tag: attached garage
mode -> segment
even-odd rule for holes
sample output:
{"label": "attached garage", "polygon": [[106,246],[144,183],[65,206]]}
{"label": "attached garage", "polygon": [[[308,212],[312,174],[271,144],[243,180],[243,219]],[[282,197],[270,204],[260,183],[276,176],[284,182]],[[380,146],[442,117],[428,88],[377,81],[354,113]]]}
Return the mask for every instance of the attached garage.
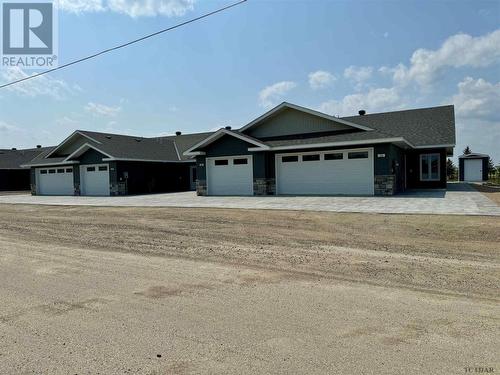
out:
{"label": "attached garage", "polygon": [[80,185],[81,195],[94,196],[110,196],[110,185],[109,168],[108,164],[96,164],[94,165],[84,165],[80,166]]}
{"label": "attached garage", "polygon": [[207,187],[209,195],[253,195],[253,163],[252,156],[247,155],[245,156],[217,157],[211,158],[206,158]]}
{"label": "attached garage", "polygon": [[299,153],[276,154],[276,176],[277,182],[276,186],[278,194],[303,195],[374,195],[374,171],[373,148],[357,149]]}
{"label": "attached garage", "polygon": [[74,195],[73,167],[63,166],[59,167],[42,168],[36,169],[37,189],[37,194],[42,195]]}

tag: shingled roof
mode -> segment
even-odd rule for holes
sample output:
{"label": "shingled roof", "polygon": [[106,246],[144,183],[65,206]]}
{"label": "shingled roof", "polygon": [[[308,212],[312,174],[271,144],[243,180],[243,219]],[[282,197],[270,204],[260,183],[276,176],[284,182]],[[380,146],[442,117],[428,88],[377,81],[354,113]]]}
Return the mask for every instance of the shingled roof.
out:
{"label": "shingled roof", "polygon": [[29,162],[40,154],[45,153],[52,148],[36,148],[32,149],[12,150],[0,149],[0,169],[24,169],[22,165]]}

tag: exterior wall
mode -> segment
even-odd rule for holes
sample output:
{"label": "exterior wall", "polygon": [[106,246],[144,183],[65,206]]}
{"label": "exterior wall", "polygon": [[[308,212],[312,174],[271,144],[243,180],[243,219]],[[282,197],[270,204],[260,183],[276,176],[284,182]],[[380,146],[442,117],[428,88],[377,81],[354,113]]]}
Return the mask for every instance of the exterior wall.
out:
{"label": "exterior wall", "polygon": [[352,127],[313,115],[293,109],[287,108],[274,116],[264,121],[254,128],[249,129],[246,133],[251,136],[258,138],[292,135],[295,134],[302,134],[340,130],[352,129]]}
{"label": "exterior wall", "polygon": [[[482,167],[483,181],[487,181],[489,179],[488,170],[488,158],[486,157],[484,158],[479,158],[482,159]],[[464,181],[464,160],[468,160],[465,158],[459,158],[459,181]]]}
{"label": "exterior wall", "polygon": [[4,169],[0,171],[0,191],[25,191],[30,190],[30,169]]}
{"label": "exterior wall", "polygon": [[[407,182],[408,188],[446,188],[446,149],[442,148],[437,149],[408,150],[406,153],[406,160]],[[438,153],[440,156],[440,181],[420,181],[420,154]]]}
{"label": "exterior wall", "polygon": [[86,143],[90,143],[92,142],[88,139],[84,137],[80,136],[74,136],[76,137],[69,142],[68,142],[62,147],[58,150],[54,156],[66,156],[71,154],[79,148]]}

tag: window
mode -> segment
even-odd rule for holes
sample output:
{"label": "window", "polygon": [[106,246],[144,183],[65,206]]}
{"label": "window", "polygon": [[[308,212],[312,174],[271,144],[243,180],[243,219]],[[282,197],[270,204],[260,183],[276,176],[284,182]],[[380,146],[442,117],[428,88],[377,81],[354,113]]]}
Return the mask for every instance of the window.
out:
{"label": "window", "polygon": [[244,158],[239,158],[241,159],[234,159],[233,162],[234,165],[244,165],[248,164],[248,159]]}
{"label": "window", "polygon": [[342,160],[343,158],[343,153],[329,153],[324,155],[324,160]]}
{"label": "window", "polygon": [[64,173],[65,170],[63,169],[57,169],[57,173]]}
{"label": "window", "polygon": [[304,155],[303,154],[302,159],[305,163],[305,161],[319,161],[320,159],[320,155],[318,154],[307,154],[309,155]]}
{"label": "window", "polygon": [[366,152],[349,152],[348,154],[348,158],[351,159],[363,159],[368,158],[368,151],[364,151]]}
{"label": "window", "polygon": [[66,173],[73,173],[73,169],[71,168],[67,168],[66,171]]}
{"label": "window", "polygon": [[49,169],[48,172],[50,174],[55,174],[56,172],[56,170],[54,169]]}
{"label": "window", "polygon": [[284,156],[282,157],[282,161],[283,163],[292,162],[298,162],[298,156]]}
{"label": "window", "polygon": [[223,166],[228,165],[228,160],[226,159],[218,159],[220,160],[215,160],[215,165],[218,166]]}
{"label": "window", "polygon": [[420,177],[421,181],[440,181],[440,154],[421,154],[420,157]]}
{"label": "window", "polygon": [[107,166],[99,166],[98,169],[100,171],[107,171]]}
{"label": "window", "polygon": [[47,170],[41,170],[40,173],[43,174],[47,174]]}
{"label": "window", "polygon": [[88,172],[94,172],[95,171],[95,167],[87,167],[86,170]]}

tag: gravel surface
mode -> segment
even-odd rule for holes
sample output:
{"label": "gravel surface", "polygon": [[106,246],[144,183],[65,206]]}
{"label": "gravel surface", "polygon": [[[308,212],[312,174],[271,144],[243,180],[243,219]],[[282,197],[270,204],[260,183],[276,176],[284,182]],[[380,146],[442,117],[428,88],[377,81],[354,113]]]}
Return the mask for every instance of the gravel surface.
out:
{"label": "gravel surface", "polygon": [[389,374],[414,373],[464,373],[466,367],[493,367],[500,372],[499,291],[500,269],[499,260],[500,218],[485,217],[377,215],[247,210],[136,208],[54,207],[0,205],[0,373],[86,374],[291,373],[366,373]]}

